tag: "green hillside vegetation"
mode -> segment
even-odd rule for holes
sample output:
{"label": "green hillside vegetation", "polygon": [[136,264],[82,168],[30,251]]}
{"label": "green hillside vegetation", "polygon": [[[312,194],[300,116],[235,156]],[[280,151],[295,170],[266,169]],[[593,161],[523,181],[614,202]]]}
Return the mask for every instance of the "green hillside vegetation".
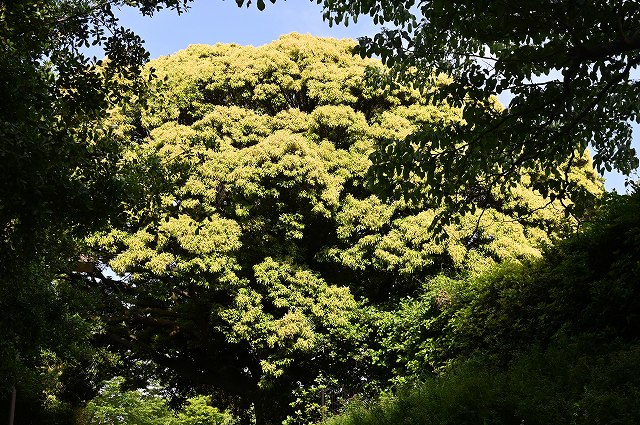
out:
{"label": "green hillside vegetation", "polygon": [[562,423],[567,424],[637,423],[640,419],[637,398],[640,393],[640,345],[638,341],[640,326],[640,238],[640,193],[629,196],[613,196],[583,231],[549,249],[540,260],[517,265],[509,264],[496,267],[491,273],[462,281],[441,278],[420,300],[405,305],[389,332],[392,340],[403,347],[404,356],[414,356],[417,370],[424,370],[424,359],[439,359],[442,366],[440,377],[424,378],[421,384],[413,386],[406,385],[394,395],[385,396],[375,404],[354,403],[344,414],[329,421],[331,425],[398,424],[418,423],[441,424],[480,423],[503,424],[519,423],[536,424]]}

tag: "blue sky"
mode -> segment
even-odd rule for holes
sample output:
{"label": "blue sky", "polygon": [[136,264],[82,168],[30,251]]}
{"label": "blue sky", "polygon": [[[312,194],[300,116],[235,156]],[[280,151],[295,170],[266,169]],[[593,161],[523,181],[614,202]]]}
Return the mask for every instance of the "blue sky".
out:
{"label": "blue sky", "polygon": [[[173,53],[192,44],[232,43],[257,46],[266,44],[276,39],[281,35],[293,32],[308,33],[318,36],[341,38],[356,38],[363,35],[374,35],[377,29],[368,17],[362,17],[357,24],[351,23],[347,28],[342,25],[331,27],[322,20],[322,8],[314,2],[307,0],[278,0],[274,5],[266,0],[266,9],[261,12],[254,6],[239,8],[234,0],[196,0],[191,5],[191,9],[186,13],[179,16],[173,11],[162,11],[150,18],[141,16],[136,10],[125,9],[119,14],[122,25],[132,29],[145,40],[145,45],[153,58]],[[607,173],[605,185],[608,190],[616,189],[620,193],[625,193],[624,177],[615,173]],[[640,153],[640,128],[634,126],[634,146]]]}
{"label": "blue sky", "polygon": [[151,54],[152,58],[172,53],[185,48],[190,44],[214,44],[220,42],[259,46],[277,39],[282,35],[293,32],[306,33],[318,36],[341,38],[357,38],[358,36],[375,34],[375,27],[368,17],[364,17],[356,24],[351,23],[348,28],[342,25],[331,28],[322,19],[322,7],[308,0],[278,0],[274,5],[266,0],[266,9],[260,13],[255,5],[239,8],[234,0],[194,0],[188,12],[179,16],[173,11],[165,10],[151,17],[144,17],[132,9],[125,10],[119,15],[123,26],[131,28],[146,41],[145,45]]}

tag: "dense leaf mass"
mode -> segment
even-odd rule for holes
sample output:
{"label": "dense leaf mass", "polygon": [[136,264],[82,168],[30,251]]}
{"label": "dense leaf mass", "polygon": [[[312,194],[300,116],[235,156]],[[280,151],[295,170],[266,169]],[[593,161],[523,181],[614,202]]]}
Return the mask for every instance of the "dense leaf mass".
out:
{"label": "dense leaf mass", "polygon": [[[291,391],[310,395],[318,382],[333,382],[333,390],[345,397],[390,379],[374,338],[380,312],[392,308],[399,299],[416,295],[425,279],[436,274],[479,273],[499,261],[535,259],[552,236],[574,225],[559,201],[548,202],[530,187],[537,174],[529,172],[512,192],[489,191],[476,211],[454,216],[445,236],[438,244],[429,229],[438,211],[418,201],[384,201],[374,195],[367,183],[370,154],[379,149],[384,138],[410,134],[421,125],[461,121],[460,109],[428,104],[417,90],[399,86],[390,92],[365,84],[365,73],[382,68],[378,62],[352,56],[355,43],[293,34],[261,47],[195,45],[174,55],[153,60],[148,66],[157,77],[147,107],[134,111],[115,111],[110,121],[125,144],[132,137],[138,141],[124,155],[119,171],[133,195],[128,199],[122,224],[89,239],[98,257],[123,278],[119,280],[103,278],[90,285],[104,294],[104,342],[122,350],[130,360],[150,360],[174,374],[173,386],[205,384],[241,398],[245,406],[253,403],[258,422],[279,421],[289,414],[294,422],[310,419],[291,411]],[[586,156],[584,166],[570,177],[590,194],[602,190]],[[431,190],[422,180],[412,177],[423,192]]]}
{"label": "dense leaf mass", "polygon": [[[366,397],[399,384],[427,380],[416,392],[388,400],[374,413],[374,423],[416,422],[451,423],[638,423],[638,196],[610,199],[606,207],[582,217],[602,189],[584,147],[594,146],[596,167],[627,172],[636,165],[627,122],[637,116],[638,2],[390,2],[325,0],[326,17],[337,23],[363,12],[399,28],[360,42],[360,53],[378,54],[391,69],[352,55],[356,43],[292,34],[263,47],[195,46],[140,68],[148,58],[137,35],[120,26],[112,10],[127,4],[149,15],[164,7],[182,12],[190,0],[0,0],[0,359],[0,403],[6,406],[17,389],[17,423],[280,423],[295,424],[319,421],[354,397]],[[548,249],[547,245],[586,219],[594,219],[579,236]],[[507,90],[516,95],[505,110],[492,95]],[[101,61],[87,56],[89,46],[102,47],[108,59]],[[376,185],[406,197],[381,196],[370,189]]]}

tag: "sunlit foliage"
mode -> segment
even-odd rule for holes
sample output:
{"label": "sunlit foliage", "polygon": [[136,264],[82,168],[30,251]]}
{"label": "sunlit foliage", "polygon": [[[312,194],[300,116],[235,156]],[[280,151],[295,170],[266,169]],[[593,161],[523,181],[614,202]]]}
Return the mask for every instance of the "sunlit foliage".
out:
{"label": "sunlit foliage", "polygon": [[[491,191],[473,213],[454,216],[444,238],[436,240],[430,228],[438,210],[417,200],[382,201],[368,187],[369,157],[389,135],[410,133],[421,124],[460,120],[460,110],[427,104],[417,91],[400,86],[390,93],[365,84],[365,73],[382,65],[350,55],[355,43],[293,34],[261,47],[196,45],[148,64],[157,79],[147,108],[114,113],[111,121],[125,144],[136,139],[120,163],[121,175],[130,182],[130,200],[126,202],[124,224],[90,238],[98,256],[124,279],[109,282],[104,317],[109,342],[128,350],[129,356],[151,360],[175,373],[175,385],[208,384],[254,404],[257,421],[280,420],[289,411],[290,391],[310,385],[321,376],[337,378],[341,391],[354,393],[387,380],[386,371],[372,359],[376,350],[366,346],[375,333],[374,309],[392,309],[398,300],[417,293],[426,279],[437,274],[478,273],[503,260],[519,261],[539,257],[541,248],[554,235],[575,225],[560,202],[548,202],[526,184],[517,187],[508,195]],[[571,177],[594,195],[602,189],[585,155],[583,172]],[[432,190],[423,180],[413,181],[424,191]],[[527,173],[525,183],[537,177]]]}

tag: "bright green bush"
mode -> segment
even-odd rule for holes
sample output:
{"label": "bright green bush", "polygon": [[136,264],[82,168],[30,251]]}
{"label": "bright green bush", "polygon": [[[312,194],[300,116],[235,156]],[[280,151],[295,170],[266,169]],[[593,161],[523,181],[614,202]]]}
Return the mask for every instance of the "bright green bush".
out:
{"label": "bright green bush", "polygon": [[126,391],[122,389],[124,378],[116,377],[106,382],[99,395],[90,401],[80,415],[79,422],[83,425],[228,425],[234,421],[230,413],[222,412],[209,404],[209,398],[204,396],[198,396],[187,399],[186,403],[182,410],[177,413],[170,409],[165,399],[151,389]]}
{"label": "bright green bush", "polygon": [[173,416],[164,399],[151,394],[146,394],[141,391],[124,391],[120,389],[125,379],[118,377],[105,383],[99,395],[88,403],[82,415],[82,423],[86,425],[115,425],[119,424],[136,425],[158,425],[170,423]]}
{"label": "bright green bush", "polygon": [[187,403],[177,417],[171,424],[174,425],[228,425],[232,423],[233,419],[231,415],[225,412],[221,412],[218,408],[211,406],[209,398],[205,396],[197,396],[187,400]]}

